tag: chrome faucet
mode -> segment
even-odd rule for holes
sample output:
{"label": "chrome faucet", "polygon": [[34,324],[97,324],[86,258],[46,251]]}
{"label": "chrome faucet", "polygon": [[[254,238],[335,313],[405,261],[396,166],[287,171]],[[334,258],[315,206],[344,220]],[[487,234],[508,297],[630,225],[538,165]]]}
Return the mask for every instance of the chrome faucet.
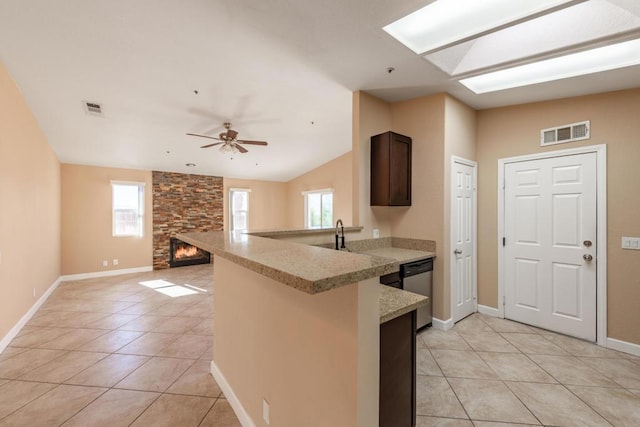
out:
{"label": "chrome faucet", "polygon": [[[344,228],[343,223],[341,219],[338,219],[336,223],[335,234],[335,249],[337,250],[346,249],[345,242],[344,232]],[[339,247],[339,238],[341,234],[341,243]]]}

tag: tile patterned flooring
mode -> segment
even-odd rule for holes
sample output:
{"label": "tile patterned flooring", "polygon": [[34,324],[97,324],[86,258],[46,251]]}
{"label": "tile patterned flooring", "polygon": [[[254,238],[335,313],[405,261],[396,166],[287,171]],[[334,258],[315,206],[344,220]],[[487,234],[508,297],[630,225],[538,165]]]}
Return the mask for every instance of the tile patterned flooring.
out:
{"label": "tile patterned flooring", "polygon": [[[203,426],[224,427],[241,425],[208,370],[213,347],[212,269],[207,265],[62,283],[0,356],[0,426]],[[417,426],[459,426],[500,427],[524,425],[573,426],[640,426],[640,358],[546,331],[505,320],[475,314],[460,322],[450,331],[424,330],[418,334]],[[138,283],[162,279],[180,285],[186,284],[207,291],[173,298]]]}
{"label": "tile patterned flooring", "polygon": [[[166,426],[236,427],[241,425],[209,372],[209,364],[213,350],[213,326],[212,267],[205,265],[63,283],[59,286],[0,356],[0,426]],[[164,280],[196,293],[173,298],[138,282]],[[150,286],[170,285],[153,281]]]}
{"label": "tile patterned flooring", "polygon": [[459,322],[447,332],[427,328],[417,334],[417,427],[458,427],[469,426],[488,427],[537,425],[554,426],[640,426],[640,358],[551,332],[480,314],[475,314]]}

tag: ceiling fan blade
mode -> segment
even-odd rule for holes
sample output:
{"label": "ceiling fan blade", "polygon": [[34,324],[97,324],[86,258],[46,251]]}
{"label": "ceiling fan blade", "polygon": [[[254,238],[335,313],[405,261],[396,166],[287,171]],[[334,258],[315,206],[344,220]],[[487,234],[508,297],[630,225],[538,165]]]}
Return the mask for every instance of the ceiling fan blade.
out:
{"label": "ceiling fan blade", "polygon": [[264,141],[260,141],[244,140],[237,140],[236,142],[240,144],[255,145],[259,145],[264,146],[268,145],[268,143]]}
{"label": "ceiling fan blade", "polygon": [[202,146],[199,148],[207,148],[215,146],[222,144],[224,143],[222,142],[216,142],[218,143],[214,143]]}
{"label": "ceiling fan blade", "polygon": [[228,129],[226,133],[227,134],[227,138],[231,140],[235,139],[237,137],[238,133],[237,131],[230,129]]}
{"label": "ceiling fan blade", "polygon": [[240,145],[235,145],[235,146],[239,151],[240,153],[244,153],[243,154],[248,152],[248,150]]}
{"label": "ceiling fan blade", "polygon": [[200,137],[205,138],[212,139],[220,141],[220,138],[209,136],[197,134],[189,133],[188,133],[185,135]]}

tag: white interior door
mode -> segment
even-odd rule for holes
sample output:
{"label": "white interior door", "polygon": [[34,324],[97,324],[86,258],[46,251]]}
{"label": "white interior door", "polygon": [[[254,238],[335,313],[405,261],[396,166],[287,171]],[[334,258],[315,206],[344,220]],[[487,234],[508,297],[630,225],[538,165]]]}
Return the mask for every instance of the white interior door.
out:
{"label": "white interior door", "polygon": [[451,225],[451,274],[453,308],[452,313],[455,322],[475,312],[477,308],[476,289],[477,280],[476,273],[476,169],[475,163],[454,158],[452,162],[452,175],[451,186],[452,190]]}
{"label": "white interior door", "polygon": [[505,317],[511,319],[592,341],[596,339],[596,197],[596,153],[588,153],[505,164],[505,211],[504,215],[505,245],[504,251],[505,267]]}

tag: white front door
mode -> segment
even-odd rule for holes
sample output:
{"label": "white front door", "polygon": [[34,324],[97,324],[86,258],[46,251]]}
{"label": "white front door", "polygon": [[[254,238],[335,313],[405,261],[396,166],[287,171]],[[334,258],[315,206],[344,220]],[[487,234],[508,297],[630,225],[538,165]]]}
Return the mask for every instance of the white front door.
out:
{"label": "white front door", "polygon": [[452,162],[452,176],[451,185],[452,191],[451,202],[451,273],[453,312],[453,322],[460,320],[476,311],[476,236],[476,167],[475,163],[454,158]]}
{"label": "white front door", "polygon": [[504,252],[505,260],[505,317],[514,320],[592,341],[596,339],[596,173],[597,153],[588,153],[505,164],[504,228],[505,232]]}

